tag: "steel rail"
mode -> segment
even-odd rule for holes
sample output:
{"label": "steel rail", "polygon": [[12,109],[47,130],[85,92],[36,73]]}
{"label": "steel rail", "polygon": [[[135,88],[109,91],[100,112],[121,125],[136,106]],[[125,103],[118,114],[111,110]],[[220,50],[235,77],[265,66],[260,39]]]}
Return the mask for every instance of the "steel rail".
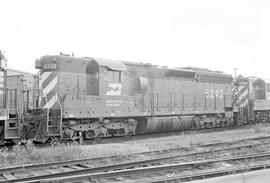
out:
{"label": "steel rail", "polygon": [[[118,158],[122,156],[108,156],[110,157],[106,157],[88,158],[75,160],[61,161],[49,163],[34,164],[19,166],[10,167],[2,168],[0,170],[0,174],[3,173],[14,172],[24,170],[22,171],[37,169],[53,167],[57,166],[60,167],[72,165],[84,164],[89,162],[98,161],[111,158]],[[144,161],[150,163],[155,163],[159,161],[163,161],[182,157],[183,158],[187,156],[192,156],[196,155],[196,156],[213,153],[222,152],[236,149],[249,148],[250,148],[266,144],[269,144],[269,142],[263,142],[265,143],[249,144],[245,144],[240,146],[236,146],[221,148],[207,150],[203,150],[192,152],[175,155],[165,157],[161,157],[148,160]]]}
{"label": "steel rail", "polygon": [[[141,183],[166,183],[180,181],[180,182],[187,181],[191,181],[200,179],[204,179],[222,176],[233,174],[248,172],[253,171],[270,168],[270,164],[266,164],[262,163],[264,164],[259,164],[247,166],[230,168],[225,170],[212,170],[208,171],[198,172],[187,174],[175,175],[170,177],[166,176],[155,178],[150,179],[152,180],[143,180],[139,182]],[[44,183],[47,181],[40,181]]]}
{"label": "steel rail", "polygon": [[106,178],[116,176],[123,176],[129,174],[135,174],[151,172],[166,171],[175,169],[180,170],[184,170],[196,167],[203,165],[207,165],[213,163],[231,161],[240,160],[244,160],[260,158],[270,157],[270,151],[267,152],[251,154],[231,157],[197,161],[181,163],[171,164],[159,165],[155,165],[155,163],[160,163],[160,160],[154,160],[142,161],[130,163],[126,163],[108,166],[103,167],[89,168],[84,169],[58,173],[47,175],[43,175],[32,177],[20,178],[12,180],[6,180],[3,182],[39,182],[43,180],[51,181],[53,179],[58,180],[69,181],[75,179],[79,180],[83,178],[89,178],[89,177],[97,179],[98,178]]}
{"label": "steel rail", "polygon": [[[28,170],[47,167],[56,166],[64,166],[72,164],[76,164],[85,163],[91,161],[95,161],[107,159],[112,158],[116,158],[123,157],[125,156],[113,155],[112,156],[100,157],[92,158],[88,158],[72,160],[60,161],[48,163],[32,164],[28,164],[19,166],[15,166],[0,168],[0,173],[16,171],[24,170]],[[153,153],[157,153],[168,152],[186,150],[193,147],[198,147],[196,148],[205,147],[203,148],[208,147],[224,145],[234,145],[234,144],[252,140],[256,141],[257,140],[269,139],[270,141],[270,136],[262,136],[264,137],[259,137],[242,139],[235,141],[227,141],[211,143],[203,144],[197,146],[183,147],[168,149],[141,152],[130,154],[124,155],[127,157],[130,155],[146,155],[148,154],[153,155]],[[256,146],[264,144],[265,143],[261,143],[259,144],[250,144],[232,147],[226,147],[222,149],[214,149],[203,151],[199,151],[188,153],[183,154],[172,157],[170,158],[173,158],[181,156],[187,156],[199,154],[204,153],[216,152],[224,150],[230,150],[234,149],[241,148]],[[166,157],[169,158],[171,157]]]}
{"label": "steel rail", "polygon": [[[103,179],[114,177],[119,177],[129,175],[144,174],[156,172],[160,172],[176,170],[185,170],[188,168],[192,168],[197,166],[200,165],[218,162],[230,161],[243,159],[247,159],[247,157],[252,158],[259,157],[259,153],[253,157],[251,156],[242,157],[244,156],[228,158],[224,158],[208,161],[197,161],[188,163],[184,163],[169,165],[158,166],[133,169],[128,169],[116,171],[87,174],[78,175],[59,178],[50,178],[43,180],[37,180],[37,182],[45,183],[52,182],[58,182],[56,183],[65,182],[69,182],[81,180],[87,180],[92,179],[94,180],[102,178]],[[183,178],[187,179],[188,178],[192,180],[197,177],[204,177],[214,175],[219,176],[223,173],[231,173],[237,170],[240,171],[253,169],[254,170],[270,167],[270,164],[268,164],[262,163],[264,164],[259,164],[246,167],[231,168],[224,170],[203,172],[192,174],[187,174],[183,176],[179,175],[183,180]],[[265,154],[261,156],[260,157],[270,156],[270,154]],[[31,181],[34,182],[36,181]]]}

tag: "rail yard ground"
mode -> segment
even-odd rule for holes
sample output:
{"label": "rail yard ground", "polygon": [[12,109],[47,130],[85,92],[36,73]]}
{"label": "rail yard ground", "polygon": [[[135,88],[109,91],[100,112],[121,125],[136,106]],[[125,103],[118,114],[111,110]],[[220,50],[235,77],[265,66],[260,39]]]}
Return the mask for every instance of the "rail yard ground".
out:
{"label": "rail yard ground", "polygon": [[[139,138],[135,140],[130,140],[126,139],[121,142],[117,143],[94,144],[88,145],[83,145],[76,143],[62,144],[62,143],[47,147],[39,148],[30,142],[24,146],[18,145],[14,146],[11,150],[4,148],[0,149],[0,165],[3,167],[27,164],[35,164],[49,162],[61,161],[87,158],[91,158],[112,156],[124,156],[142,152],[162,150],[168,150],[181,147],[195,147],[203,144],[244,139],[270,135],[270,124],[265,123],[263,124],[249,125],[230,129],[226,129],[219,131],[205,131],[181,132],[163,136],[159,135],[148,136],[147,138]],[[145,158],[143,157],[137,156],[137,160]],[[119,159],[121,162],[121,157]]]}
{"label": "rail yard ground", "polygon": [[270,135],[270,124],[266,123],[258,124],[247,126],[238,127],[230,129],[226,129],[219,131],[215,131],[215,129],[211,129],[211,131],[204,131],[200,133],[200,131],[192,131],[192,133],[183,132],[175,135],[157,138],[152,138],[136,140],[135,142],[126,142],[126,144],[130,144],[134,143],[134,146],[145,147],[149,149],[149,150],[168,149],[185,146],[186,147],[193,146],[210,143],[226,141],[230,141],[242,139],[246,138],[250,138],[267,135]]}
{"label": "rail yard ground", "polygon": [[117,144],[115,140],[109,142],[100,140],[99,144],[85,144],[80,144],[76,142],[68,143],[57,143],[52,146],[42,147],[35,145],[30,141],[24,145],[17,145],[9,149],[2,148],[0,154],[0,182],[25,182],[46,181],[50,182],[55,179],[59,182],[73,182],[79,180],[97,179],[101,182],[119,182],[119,176],[123,180],[134,182],[141,181],[145,181],[156,182],[157,180],[167,180],[169,174],[174,176],[169,179],[176,180],[187,181],[245,172],[269,168],[270,156],[270,123],[262,123],[221,129],[207,129],[199,131],[192,131],[150,135],[126,138],[119,138]]}

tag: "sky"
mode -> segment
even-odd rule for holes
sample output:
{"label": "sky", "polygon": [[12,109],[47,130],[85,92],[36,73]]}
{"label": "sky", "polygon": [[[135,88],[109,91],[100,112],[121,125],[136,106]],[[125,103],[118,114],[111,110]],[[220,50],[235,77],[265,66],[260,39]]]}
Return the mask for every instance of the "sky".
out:
{"label": "sky", "polygon": [[44,55],[57,55],[61,52],[67,54],[73,53],[78,57],[95,57],[119,60],[149,63],[156,65],[172,67],[185,67],[190,66],[207,68],[213,70],[223,71],[229,74],[234,74],[235,67],[237,74],[245,76],[256,76],[270,79],[270,1],[228,0],[224,1],[210,0],[90,0],[0,0],[0,49],[4,51],[8,61],[8,67],[35,73],[34,63],[36,59]]}

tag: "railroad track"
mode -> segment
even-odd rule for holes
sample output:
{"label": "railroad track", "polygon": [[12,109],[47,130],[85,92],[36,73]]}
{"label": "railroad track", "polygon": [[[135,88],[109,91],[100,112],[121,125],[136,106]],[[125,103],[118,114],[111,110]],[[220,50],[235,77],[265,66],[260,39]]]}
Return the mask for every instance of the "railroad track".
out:
{"label": "railroad track", "polygon": [[[181,150],[185,150],[184,152],[157,158],[153,159],[150,159],[138,162],[130,162],[113,165],[97,167],[93,167],[94,162],[104,161],[104,157],[98,158],[84,159],[78,160],[74,160],[62,162],[58,162],[43,164],[30,165],[11,167],[4,168],[0,169],[0,182],[21,182],[41,180],[51,178],[71,176],[71,175],[75,176],[84,174],[105,172],[108,171],[114,171],[119,169],[124,170],[130,168],[142,167],[147,166],[154,166],[176,162],[184,162],[188,160],[184,159],[193,156],[199,157],[205,155],[211,155],[214,153],[224,153],[238,149],[243,149],[261,146],[262,145],[269,144],[269,136],[260,137],[249,139],[244,139],[237,141],[220,142],[211,144],[204,144],[199,148],[207,148],[205,149],[193,152],[192,151],[186,152],[188,148],[181,148],[175,149],[169,152],[181,152]],[[105,157],[111,160],[115,158],[119,160],[119,156],[113,156],[109,157]],[[156,151],[155,153],[160,154],[164,154],[166,151]],[[154,152],[146,152],[144,153],[153,156]]]}
{"label": "railroad track", "polygon": [[[129,165],[117,165],[103,169],[95,171],[82,172],[75,174],[77,175],[69,174],[61,177],[55,178],[48,178],[44,180],[42,176],[40,179],[24,181],[25,182],[37,182],[48,183],[55,182],[59,183],[66,182],[82,182],[86,181],[95,182],[117,182],[121,181],[136,182],[158,182],[172,180],[176,180],[187,181],[194,180],[202,178],[219,176],[221,175],[254,170],[262,169],[270,167],[270,162],[265,163],[265,158],[268,158],[270,161],[270,152],[266,152],[264,153],[258,153],[246,155],[237,156],[225,158],[220,158],[208,160],[172,164],[158,165],[145,166],[141,164],[137,164],[138,168]],[[217,169],[217,163],[223,163],[225,162],[237,162],[237,165],[229,168]],[[249,165],[247,161],[259,160],[261,158],[261,162],[254,164]],[[200,171],[204,166],[205,171]],[[238,165],[240,161],[244,165]],[[190,171],[190,173],[183,173],[187,171]]]}
{"label": "railroad track", "polygon": [[[270,164],[265,164],[261,163],[261,164],[252,165],[247,167],[237,167],[224,170],[218,170],[202,171],[198,171],[193,173],[189,173],[178,175],[165,176],[161,176],[149,179],[146,179],[139,182],[142,183],[169,183],[182,182],[186,182],[204,179],[222,176],[233,174],[248,172],[253,171],[270,168]],[[43,181],[47,183],[50,181]],[[69,182],[73,182],[75,181],[71,181]]]}

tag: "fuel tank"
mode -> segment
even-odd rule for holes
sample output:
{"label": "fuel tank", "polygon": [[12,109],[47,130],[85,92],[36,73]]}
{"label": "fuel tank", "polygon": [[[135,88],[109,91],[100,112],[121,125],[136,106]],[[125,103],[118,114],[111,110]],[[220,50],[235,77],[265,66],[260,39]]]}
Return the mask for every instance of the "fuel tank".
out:
{"label": "fuel tank", "polygon": [[137,128],[137,134],[157,133],[162,132],[167,132],[180,131],[196,128],[196,120],[195,122],[194,116],[171,116],[169,117],[154,117],[144,118],[140,120],[139,121]]}

